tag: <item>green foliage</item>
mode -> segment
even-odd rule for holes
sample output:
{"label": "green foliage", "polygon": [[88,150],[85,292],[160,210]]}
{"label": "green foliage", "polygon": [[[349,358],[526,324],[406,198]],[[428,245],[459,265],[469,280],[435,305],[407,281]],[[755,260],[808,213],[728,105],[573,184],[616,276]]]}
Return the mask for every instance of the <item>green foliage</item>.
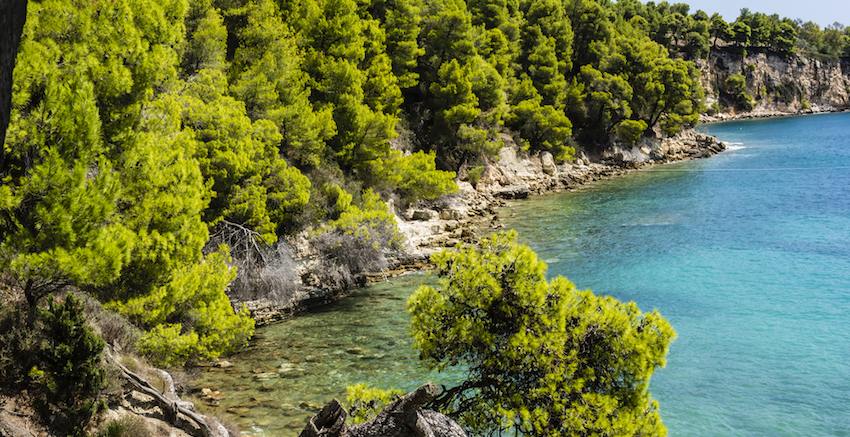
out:
{"label": "green foliage", "polygon": [[177,56],[173,48],[183,35],[183,2],[124,1],[83,4],[47,1],[36,4],[30,10],[15,76],[14,115],[7,141],[7,176],[3,182],[4,200],[0,231],[3,257],[0,263],[24,288],[32,308],[45,293],[67,284],[96,292],[106,299],[145,291],[181,263],[197,261],[207,231],[199,216],[206,195],[194,162],[185,160],[184,139],[175,134],[168,123],[146,119],[143,109],[153,92],[175,80]]}
{"label": "green foliage", "polygon": [[362,192],[362,206],[350,205],[348,209],[341,213],[339,219],[329,222],[327,228],[353,236],[378,250],[384,247],[399,248],[402,242],[402,238],[396,227],[396,223],[386,204],[380,200],[379,196],[370,190]]}
{"label": "green foliage", "polygon": [[730,41],[732,37],[732,34],[728,24],[722,17],[720,14],[714,13],[711,18],[711,22],[709,31],[711,36],[713,39],[713,46],[716,47],[718,39],[725,41]]}
{"label": "green foliage", "polygon": [[181,69],[185,74],[190,75],[206,69],[217,70],[224,70],[226,66],[226,50],[227,30],[220,12],[205,2],[194,2],[187,14],[186,20],[187,25],[185,47],[181,61]]}
{"label": "green foliage", "polygon": [[516,233],[501,233],[482,240],[480,246],[441,252],[433,258],[442,277],[439,287],[422,286],[410,299],[408,307],[413,318],[412,329],[415,345],[426,362],[439,369],[460,365],[468,368],[466,381],[447,390],[433,405],[455,418],[476,435],[497,434],[511,428],[525,435],[665,435],[666,431],[658,413],[658,406],[647,390],[649,379],[655,369],[664,365],[669,344],[675,336],[673,329],[656,311],[641,313],[633,302],[627,303],[575,289],[574,285],[562,277],[547,281],[545,264],[527,247],[516,243]]}
{"label": "green foliage", "polygon": [[698,81],[699,71],[693,63],[679,59],[659,59],[648,73],[638,75],[635,87],[635,97],[632,101],[632,108],[650,128],[661,122],[662,127],[669,135],[678,131],[686,125],[695,125],[698,120],[698,113],[704,99],[704,91]]}
{"label": "green foliage", "polygon": [[418,58],[424,54],[424,50],[419,46],[417,39],[420,33],[421,11],[416,2],[408,0],[398,0],[386,3],[387,8],[383,22],[383,28],[385,29],[387,38],[386,42],[387,48],[386,52],[392,62],[393,73],[398,80],[398,87],[403,88],[411,88],[418,83],[419,76],[416,70],[418,63]]}
{"label": "green foliage", "polygon": [[243,8],[228,10],[227,14],[232,22],[246,23],[244,27],[230,29],[231,38],[240,42],[239,46],[234,48],[231,91],[235,97],[244,102],[248,115],[255,122],[261,119],[270,120],[276,125],[282,136],[280,140],[281,151],[301,165],[316,165],[326,158],[326,142],[337,133],[337,127],[332,117],[331,108],[314,108],[310,101],[309,77],[303,70],[304,57],[296,45],[296,41],[272,0],[249,1]]}
{"label": "green foliage", "polygon": [[837,23],[827,26],[823,29],[813,22],[807,22],[803,23],[795,22],[797,39],[796,44],[806,55],[819,60],[830,61],[837,60],[839,56],[846,56],[850,51],[850,34],[844,26]]}
{"label": "green foliage", "polygon": [[352,415],[353,424],[357,424],[362,423],[370,419],[391,403],[404,394],[401,390],[391,388],[387,390],[383,390],[369,387],[365,384],[361,383],[346,387],[346,397],[349,411],[355,411]]}
{"label": "green foliage", "polygon": [[87,324],[80,301],[70,292],[62,303],[49,297],[49,307],[40,311],[40,319],[44,326],[45,339],[38,350],[39,365],[31,369],[30,374],[37,388],[33,406],[44,423],[51,429],[64,435],[85,436],[85,427],[96,411],[95,395],[105,386],[105,372],[100,366],[100,355],[104,347],[104,341]]}
{"label": "green foliage", "polygon": [[202,69],[181,93],[179,102],[182,106],[181,122],[198,142],[194,149],[205,181],[215,193],[205,213],[205,220],[212,224],[222,219],[246,225],[260,233],[267,242],[272,243],[277,240],[277,235],[309,201],[309,181],[297,169],[289,167],[279,155],[277,146],[282,139],[276,126],[264,118],[253,122],[247,117],[244,103],[226,95],[226,79],[220,71]]}
{"label": "green foliage", "polygon": [[192,359],[214,359],[223,354],[233,353],[244,345],[254,331],[254,321],[244,308],[235,312],[225,292],[227,285],[235,276],[235,271],[227,265],[230,260],[227,250],[221,250],[209,255],[199,264],[185,267],[176,272],[171,281],[159,287],[149,294],[122,302],[112,302],[107,306],[125,315],[138,324],[151,330],[141,338],[139,350],[152,356],[153,362],[164,365],[178,365]]}
{"label": "green foliage", "polygon": [[731,25],[730,30],[732,37],[732,41],[736,43],[739,47],[744,46],[750,43],[751,32],[751,28],[745,23],[737,21]]}
{"label": "green foliage", "polygon": [[734,74],[727,77],[724,82],[726,93],[733,97],[736,107],[741,110],[751,110],[754,105],[752,96],[746,92],[746,78],[740,74]]}
{"label": "green foliage", "polygon": [[506,125],[518,132],[520,137],[534,150],[545,150],[550,151],[558,162],[570,160],[575,151],[570,144],[570,137],[572,133],[572,124],[569,118],[560,110],[550,105],[541,106],[542,98],[537,92],[529,78],[523,77],[522,81],[515,86],[512,107],[506,118]]}
{"label": "green foliage", "polygon": [[625,143],[633,146],[637,140],[643,135],[647,128],[647,124],[642,120],[624,120],[615,127],[616,135]]}
{"label": "green foliage", "polygon": [[418,199],[434,199],[441,196],[456,192],[458,188],[454,182],[455,172],[436,170],[435,152],[427,153],[421,151],[407,156],[398,151],[391,151],[386,159],[377,159],[371,163],[372,167],[369,172],[376,178],[375,186],[379,188],[395,189],[405,203],[409,203]]}
{"label": "green foliage", "polygon": [[727,108],[719,103],[720,102],[715,101],[707,110],[706,113],[711,116],[715,115],[715,114],[724,112],[729,108]]}
{"label": "green foliage", "polygon": [[0,384],[7,389],[23,389],[29,381],[29,371],[37,362],[36,352],[39,345],[38,333],[34,326],[28,324],[27,316],[28,310],[17,304],[6,295],[2,296],[7,303],[0,306]]}
{"label": "green foliage", "polygon": [[481,177],[485,168],[484,166],[475,166],[477,167],[470,168],[467,173],[467,179],[473,186],[477,184]]}
{"label": "green foliage", "polygon": [[730,93],[736,93],[744,90],[746,85],[746,79],[743,75],[739,74],[732,74],[725,79],[724,84]]}

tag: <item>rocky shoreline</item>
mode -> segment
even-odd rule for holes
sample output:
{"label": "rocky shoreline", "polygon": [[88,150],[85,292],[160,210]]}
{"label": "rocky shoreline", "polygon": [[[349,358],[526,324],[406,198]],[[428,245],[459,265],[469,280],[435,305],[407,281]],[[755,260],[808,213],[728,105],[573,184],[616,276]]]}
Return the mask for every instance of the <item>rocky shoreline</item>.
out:
{"label": "rocky shoreline", "polygon": [[[431,267],[430,256],[434,253],[461,243],[475,243],[479,233],[502,227],[495,208],[506,205],[509,200],[520,199],[530,196],[583,188],[599,180],[621,176],[635,170],[655,165],[708,157],[725,150],[727,146],[713,137],[690,129],[671,137],[643,138],[633,146],[614,144],[603,152],[591,155],[582,152],[573,163],[556,164],[548,152],[528,154],[519,150],[510,137],[503,137],[504,145],[498,159],[488,163],[475,185],[468,182],[464,168],[459,172],[458,193],[435,200],[417,203],[402,210],[390,205],[395,214],[399,229],[406,239],[405,252],[393,256],[388,260],[391,268],[378,272],[359,275],[355,281],[356,287],[383,280],[406,272],[426,270]],[[235,303],[246,306],[259,326],[286,319],[299,312],[330,303],[350,293],[354,288],[328,287],[301,287],[285,300],[262,299]],[[310,250],[306,249],[298,251],[308,258]]]}
{"label": "rocky shoreline", "polygon": [[796,111],[762,110],[762,111],[757,110],[741,113],[732,113],[734,112],[716,114],[712,116],[705,114],[700,115],[700,123],[708,123],[729,121],[768,118],[789,117],[794,116],[833,113],[840,113],[850,111],[850,107],[837,107],[827,104],[821,105],[813,104],[807,109],[803,109]]}

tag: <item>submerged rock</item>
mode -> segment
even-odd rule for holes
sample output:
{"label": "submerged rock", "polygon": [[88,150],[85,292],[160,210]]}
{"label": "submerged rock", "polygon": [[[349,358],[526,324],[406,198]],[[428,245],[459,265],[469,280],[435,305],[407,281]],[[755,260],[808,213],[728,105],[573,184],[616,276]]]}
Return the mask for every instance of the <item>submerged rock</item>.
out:
{"label": "submerged rock", "polygon": [[267,380],[280,377],[278,376],[280,375],[276,372],[268,372],[264,373],[254,374],[253,379],[260,381]]}

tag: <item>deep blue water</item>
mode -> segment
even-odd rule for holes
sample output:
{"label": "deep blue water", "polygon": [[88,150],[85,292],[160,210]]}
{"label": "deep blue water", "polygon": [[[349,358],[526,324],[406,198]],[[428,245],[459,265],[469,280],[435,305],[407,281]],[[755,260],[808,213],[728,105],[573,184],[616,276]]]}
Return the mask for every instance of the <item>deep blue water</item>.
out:
{"label": "deep blue water", "polygon": [[704,125],[699,128],[729,143],[731,150],[709,159],[656,167],[570,193],[538,197],[516,203],[505,213],[516,215],[505,222],[549,264],[549,275],[564,275],[582,288],[636,302],[643,310],[658,308],[677,330],[678,338],[671,347],[667,367],[656,372],[649,389],[660,403],[662,418],[672,436],[850,436],[850,113]]}

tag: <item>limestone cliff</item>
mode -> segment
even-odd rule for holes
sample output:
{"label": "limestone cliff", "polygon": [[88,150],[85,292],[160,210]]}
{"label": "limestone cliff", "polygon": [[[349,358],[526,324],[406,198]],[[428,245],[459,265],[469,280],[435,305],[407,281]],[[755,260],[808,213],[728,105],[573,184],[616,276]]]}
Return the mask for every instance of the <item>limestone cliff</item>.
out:
{"label": "limestone cliff", "polygon": [[[850,60],[822,61],[795,56],[787,57],[770,51],[752,51],[745,57],[730,50],[719,49],[712,52],[708,60],[696,60],[697,65],[702,72],[701,82],[706,91],[706,102],[709,107],[716,102],[729,110],[710,116],[704,116],[702,121],[715,121],[736,118],[767,117],[803,113],[832,112],[850,108]],[[734,74],[742,74],[746,79],[746,93],[753,97],[754,108],[750,111],[742,111],[735,108],[733,99],[724,85],[725,79]]]}

